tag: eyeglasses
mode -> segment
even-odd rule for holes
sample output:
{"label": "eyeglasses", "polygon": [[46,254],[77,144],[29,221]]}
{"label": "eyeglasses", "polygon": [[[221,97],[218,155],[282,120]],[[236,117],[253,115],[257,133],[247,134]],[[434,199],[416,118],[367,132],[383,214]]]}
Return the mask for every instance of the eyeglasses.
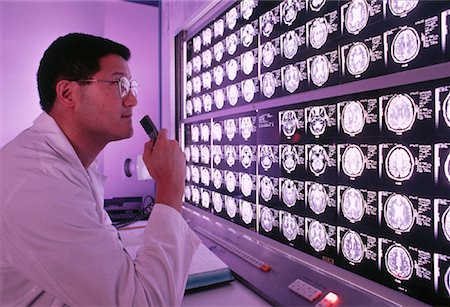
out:
{"label": "eyeglasses", "polygon": [[139,85],[137,81],[132,79],[130,80],[123,76],[124,77],[121,77],[117,80],[107,80],[95,79],[75,80],[78,82],[98,82],[113,83],[117,83],[118,85],[119,94],[121,98],[125,98],[129,93],[131,89],[133,96],[137,97]]}

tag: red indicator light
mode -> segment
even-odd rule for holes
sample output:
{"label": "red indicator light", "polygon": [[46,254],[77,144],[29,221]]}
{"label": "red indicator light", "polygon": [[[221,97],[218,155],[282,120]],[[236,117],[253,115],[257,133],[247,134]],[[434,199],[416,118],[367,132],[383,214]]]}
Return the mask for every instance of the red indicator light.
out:
{"label": "red indicator light", "polygon": [[332,292],[330,292],[326,295],[325,299],[329,302],[331,303],[329,304],[334,304],[336,303],[338,299],[338,295]]}
{"label": "red indicator light", "polygon": [[270,265],[266,264],[264,264],[260,266],[260,269],[265,272],[269,272],[271,269]]}

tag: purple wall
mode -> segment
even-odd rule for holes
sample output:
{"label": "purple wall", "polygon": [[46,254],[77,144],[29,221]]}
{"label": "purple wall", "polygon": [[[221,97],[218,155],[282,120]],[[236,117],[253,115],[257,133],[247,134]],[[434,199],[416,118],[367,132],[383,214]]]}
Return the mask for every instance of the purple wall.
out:
{"label": "purple wall", "polygon": [[109,177],[105,192],[105,198],[153,194],[153,183],[149,181],[138,181],[135,173],[130,179],[123,175],[123,162],[127,158],[134,160],[143,150],[143,143],[148,139],[137,123],[144,114],[148,114],[159,123],[159,85],[158,62],[159,53],[158,32],[158,8],[121,1],[70,1],[6,2],[0,1],[0,147],[6,144],[25,128],[29,127],[34,119],[41,113],[35,77],[40,58],[50,43],[59,36],[72,32],[81,32],[108,37],[126,45],[132,50],[132,57],[129,64],[134,78],[140,81],[139,103],[134,112],[134,121],[135,135],[130,139],[108,145],[100,157],[101,166]]}

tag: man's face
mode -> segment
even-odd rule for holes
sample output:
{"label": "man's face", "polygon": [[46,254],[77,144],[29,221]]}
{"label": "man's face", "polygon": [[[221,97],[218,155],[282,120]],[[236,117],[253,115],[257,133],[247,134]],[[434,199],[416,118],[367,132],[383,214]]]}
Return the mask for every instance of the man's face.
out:
{"label": "man's face", "polygon": [[[123,99],[120,96],[117,82],[93,82],[81,87],[80,94],[80,100],[78,106],[77,114],[80,125],[89,138],[101,142],[108,142],[131,137],[133,135],[132,120],[132,109],[138,103],[131,90]],[[117,80],[122,77],[131,78],[130,72],[127,62],[121,57],[117,55],[108,55],[100,59],[100,70],[91,77],[92,79],[105,80]]]}

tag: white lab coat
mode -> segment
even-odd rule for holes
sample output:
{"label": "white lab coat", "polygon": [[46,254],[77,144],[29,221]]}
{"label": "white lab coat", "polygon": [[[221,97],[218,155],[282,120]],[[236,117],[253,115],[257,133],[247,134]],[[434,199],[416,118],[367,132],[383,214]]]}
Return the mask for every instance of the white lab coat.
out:
{"label": "white lab coat", "polygon": [[73,148],[55,121],[47,113],[42,113],[35,121],[32,127],[24,131],[15,139],[0,150],[0,306],[34,305],[39,306],[145,306],[152,305],[175,306],[181,304],[191,259],[200,241],[176,210],[161,204],[155,205],[144,233],[144,244],[133,261],[125,251],[116,231],[103,207],[103,189],[105,177],[96,171],[95,163],[85,170]]}

